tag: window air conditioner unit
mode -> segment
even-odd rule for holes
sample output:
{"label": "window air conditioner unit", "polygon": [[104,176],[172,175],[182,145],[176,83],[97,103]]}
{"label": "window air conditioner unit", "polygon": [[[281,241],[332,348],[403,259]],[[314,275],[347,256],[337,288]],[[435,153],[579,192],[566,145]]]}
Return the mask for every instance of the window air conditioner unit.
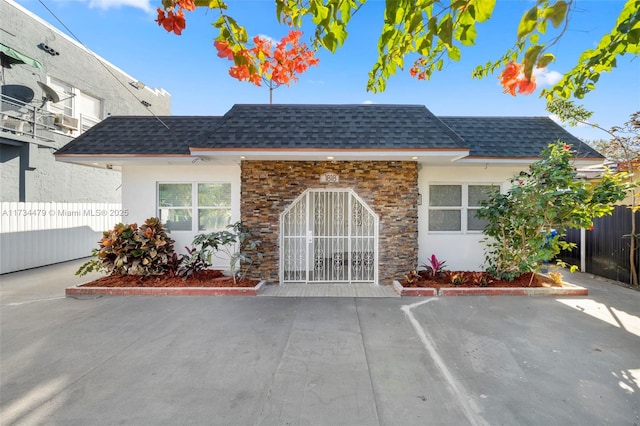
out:
{"label": "window air conditioner unit", "polygon": [[59,127],[64,128],[70,130],[78,130],[79,122],[78,118],[71,117],[64,114],[56,114],[55,119],[55,124]]}

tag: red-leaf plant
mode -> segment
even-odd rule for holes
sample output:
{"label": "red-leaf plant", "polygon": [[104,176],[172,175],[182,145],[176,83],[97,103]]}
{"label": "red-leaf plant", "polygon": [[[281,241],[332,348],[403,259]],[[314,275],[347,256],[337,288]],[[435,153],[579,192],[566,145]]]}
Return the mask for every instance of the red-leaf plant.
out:
{"label": "red-leaf plant", "polygon": [[502,72],[499,77],[500,83],[504,89],[504,93],[508,93],[516,97],[516,89],[519,94],[527,95],[533,93],[536,87],[535,78],[533,74],[528,80],[521,71],[522,65],[518,63],[510,61]]}
{"label": "red-leaf plant", "polygon": [[[315,52],[307,47],[306,43],[300,41],[302,31],[292,30],[277,43],[265,37],[257,36],[253,37],[253,48],[247,48],[245,43],[233,36],[227,37],[220,35],[214,43],[218,57],[234,61],[234,65],[229,69],[229,75],[240,81],[248,81],[260,87],[264,81],[269,87],[271,92],[282,84],[289,85],[298,79],[297,75],[304,73],[308,68],[319,63],[319,59],[315,57]],[[196,7],[194,0],[162,0],[163,8],[157,8],[158,17],[155,21],[167,31],[180,35],[186,27],[184,11],[193,11]]]}
{"label": "red-leaf plant", "polygon": [[423,264],[422,267],[426,270],[427,274],[430,278],[434,279],[443,274],[445,270],[444,271],[445,264],[446,266],[446,261],[442,261],[438,260],[435,254],[431,254],[433,255],[429,259],[428,257],[429,264]]}
{"label": "red-leaf plant", "polygon": [[302,35],[301,31],[292,30],[277,43],[258,35],[253,38],[254,47],[250,49],[240,49],[236,51],[229,46],[227,42],[218,40],[214,42],[219,57],[233,60],[236,64],[229,69],[229,75],[241,81],[248,81],[260,87],[263,82],[267,84],[271,91],[283,84],[289,86],[293,82],[298,80],[297,75],[303,73],[311,66],[317,65],[320,61],[315,56],[315,52],[307,47],[306,43],[299,41]]}
{"label": "red-leaf plant", "polygon": [[195,5],[194,0],[176,0],[167,3],[166,6],[163,0],[163,6],[167,9],[158,8],[157,11],[158,15],[156,22],[164,28],[168,32],[173,32],[177,35],[181,35],[182,31],[186,28],[186,21],[184,15],[184,11],[191,11],[195,10]]}

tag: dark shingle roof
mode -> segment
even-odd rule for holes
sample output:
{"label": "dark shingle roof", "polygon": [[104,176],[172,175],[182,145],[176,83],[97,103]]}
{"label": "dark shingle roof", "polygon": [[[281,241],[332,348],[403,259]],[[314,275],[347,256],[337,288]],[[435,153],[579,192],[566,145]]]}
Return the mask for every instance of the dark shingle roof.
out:
{"label": "dark shingle roof", "polygon": [[559,139],[573,146],[577,157],[598,158],[602,156],[547,117],[436,117],[423,105],[236,105],[222,117],[200,116],[111,116],[57,151],[56,155],[190,155],[189,148],[214,149],[318,149],[470,149],[470,157],[526,158],[537,157],[548,144]]}
{"label": "dark shingle roof", "polygon": [[189,146],[193,145],[201,133],[218,125],[220,117],[192,116],[162,116],[158,117],[148,116],[110,116],[57,151],[56,154],[113,155],[190,155]]}
{"label": "dark shingle roof", "polygon": [[572,146],[575,151],[575,157],[588,158],[603,158],[599,153],[568,132],[548,117],[438,117],[465,140],[471,149],[470,156],[475,157],[539,157],[542,150],[551,143],[560,140]]}
{"label": "dark shingle roof", "polygon": [[220,126],[206,134],[195,147],[217,149],[268,148],[289,149],[398,149],[402,148],[429,149],[461,149],[468,148],[463,140],[446,126],[425,107],[417,105],[361,105],[235,105],[223,116]]}

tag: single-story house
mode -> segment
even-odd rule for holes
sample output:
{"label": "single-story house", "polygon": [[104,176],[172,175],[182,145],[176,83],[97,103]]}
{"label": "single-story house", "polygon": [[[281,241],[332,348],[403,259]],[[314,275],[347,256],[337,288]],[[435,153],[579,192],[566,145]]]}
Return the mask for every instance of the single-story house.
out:
{"label": "single-story house", "polygon": [[222,117],[184,116],[111,116],[57,151],[56,160],[98,167],[122,170],[123,221],[141,223],[148,217],[159,216],[171,231],[177,248],[186,247],[197,233],[212,231],[239,220],[260,236],[264,256],[248,274],[277,282],[366,282],[389,284],[434,254],[452,270],[482,270],[484,259],[482,224],[474,215],[488,190],[509,188],[511,178],[540,157],[540,152],[550,143],[560,139],[575,149],[577,165],[586,166],[603,162],[602,156],[547,117],[436,117],[423,105],[235,105]]}

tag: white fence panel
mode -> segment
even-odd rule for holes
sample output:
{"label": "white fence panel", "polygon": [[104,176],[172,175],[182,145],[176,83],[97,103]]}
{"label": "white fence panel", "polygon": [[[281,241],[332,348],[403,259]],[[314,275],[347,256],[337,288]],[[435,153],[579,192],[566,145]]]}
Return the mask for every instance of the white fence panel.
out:
{"label": "white fence panel", "polygon": [[97,248],[102,232],[111,228],[122,220],[123,213],[121,204],[109,203],[32,203],[1,202],[0,207],[0,274],[42,266],[89,256],[93,248]]}

